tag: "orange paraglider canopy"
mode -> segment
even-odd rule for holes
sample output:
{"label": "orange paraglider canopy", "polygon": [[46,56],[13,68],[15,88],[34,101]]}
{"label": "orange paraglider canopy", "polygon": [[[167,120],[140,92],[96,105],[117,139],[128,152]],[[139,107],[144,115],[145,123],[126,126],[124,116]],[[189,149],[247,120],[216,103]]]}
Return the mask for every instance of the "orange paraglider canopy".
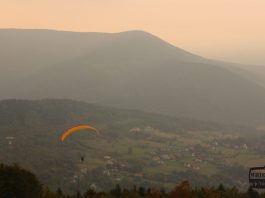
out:
{"label": "orange paraglider canopy", "polygon": [[99,130],[92,126],[88,125],[81,125],[71,128],[62,134],[59,139],[60,139],[61,142],[63,142],[65,138],[73,133],[74,133],[80,130],[84,129],[88,129],[92,132],[97,134],[97,135],[101,134],[99,132]]}

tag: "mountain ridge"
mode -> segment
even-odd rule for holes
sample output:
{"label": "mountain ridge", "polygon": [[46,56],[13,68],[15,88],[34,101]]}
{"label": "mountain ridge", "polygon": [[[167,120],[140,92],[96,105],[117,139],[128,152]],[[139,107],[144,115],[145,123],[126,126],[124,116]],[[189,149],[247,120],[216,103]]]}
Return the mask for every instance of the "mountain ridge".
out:
{"label": "mountain ridge", "polygon": [[[230,123],[246,123],[258,125],[265,122],[265,90],[250,79],[246,78],[238,73],[225,68],[225,64],[200,57],[187,52],[168,43],[151,34],[139,31],[131,31],[120,33],[101,34],[93,33],[93,37],[85,38],[86,33],[81,33],[82,37],[71,40],[64,35],[73,33],[66,33],[56,32],[56,35],[35,35],[34,39],[40,43],[29,43],[32,38],[28,34],[26,41],[24,37],[20,41],[26,45],[21,46],[12,39],[13,45],[20,47],[21,58],[16,54],[11,54],[7,62],[15,67],[29,67],[25,71],[26,75],[22,76],[18,73],[17,82],[11,80],[12,74],[9,78],[9,83],[2,83],[2,98],[23,98],[27,99],[50,98],[64,98],[77,99],[99,104],[123,108],[138,109],[153,112]],[[23,54],[27,47],[31,50],[32,54]],[[31,67],[40,67],[32,72]],[[17,60],[16,64],[12,64],[12,60]],[[0,51],[4,51],[4,47],[0,47]],[[27,60],[22,60],[25,55]],[[2,39],[0,30],[0,41]],[[34,56],[35,51],[39,52]],[[105,35],[113,35],[111,37]]]}

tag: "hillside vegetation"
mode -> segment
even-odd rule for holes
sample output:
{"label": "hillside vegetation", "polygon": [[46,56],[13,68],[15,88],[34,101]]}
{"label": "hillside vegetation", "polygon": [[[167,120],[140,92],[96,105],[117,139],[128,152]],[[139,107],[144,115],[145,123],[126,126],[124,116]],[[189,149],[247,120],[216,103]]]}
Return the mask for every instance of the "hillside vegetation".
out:
{"label": "hillside vegetation", "polygon": [[251,187],[244,191],[240,191],[235,187],[226,187],[221,184],[217,187],[212,186],[210,187],[192,188],[188,181],[183,181],[177,185],[175,188],[168,191],[162,188],[161,189],[153,188],[146,188],[142,186],[138,187],[134,186],[130,188],[123,188],[118,184],[109,191],[101,191],[97,189],[93,186],[91,186],[83,193],[77,190],[77,192],[69,194],[64,192],[60,187],[56,191],[51,191],[47,186],[43,186],[34,174],[27,170],[23,169],[17,165],[9,166],[11,165],[0,164],[0,193],[2,198],[11,198],[15,197],[26,198],[129,198],[138,198],[142,197],[149,198],[191,198],[204,197],[227,198],[235,197],[240,198],[264,198],[265,194],[257,192]]}
{"label": "hillside vegetation", "polygon": [[[41,181],[54,189],[61,187],[71,192],[75,191],[78,176],[80,180],[80,186],[83,191],[93,184],[99,189],[106,190],[118,183],[122,184],[122,187],[130,187],[134,185],[140,185],[146,187],[163,187],[171,190],[179,181],[188,180],[194,186],[203,186],[224,184],[229,185],[234,185],[245,190],[248,185],[247,181],[248,167],[265,163],[261,156],[265,154],[264,145],[264,135],[253,128],[234,125],[224,125],[211,122],[205,122],[192,119],[172,117],[132,110],[118,109],[69,100],[39,100],[35,101],[23,100],[2,100],[0,104],[0,161],[6,163],[17,163],[37,174]],[[70,136],[62,144],[58,139],[59,135],[69,128],[81,124],[90,124],[98,128],[102,135],[98,137],[85,131],[81,131]],[[84,163],[79,159],[83,156],[85,157]]]}

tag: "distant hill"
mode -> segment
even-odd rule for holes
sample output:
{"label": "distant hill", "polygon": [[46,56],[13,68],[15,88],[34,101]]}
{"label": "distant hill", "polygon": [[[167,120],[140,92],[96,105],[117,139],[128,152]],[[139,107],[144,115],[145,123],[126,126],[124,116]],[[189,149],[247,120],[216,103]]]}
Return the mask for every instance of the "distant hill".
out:
{"label": "distant hill", "polygon": [[[190,130],[218,130],[231,131],[252,130],[255,128],[249,128],[245,126],[235,125],[224,125],[213,122],[208,122],[187,118],[175,117],[151,113],[135,110],[130,110],[108,107],[93,104],[89,104],[85,102],[63,99],[24,100],[10,99],[8,100],[0,100],[0,126],[6,128],[18,127],[33,128],[31,127],[47,126],[64,127],[60,129],[67,129],[75,125],[90,123],[102,129],[102,133],[107,133],[103,135],[110,135],[110,131],[104,131],[104,128],[117,125],[123,125],[127,131],[135,126],[140,127],[144,127],[149,125],[155,128],[172,133],[176,132],[181,133]],[[12,134],[10,131],[1,131],[1,136],[15,135],[19,134],[20,130],[14,130]],[[56,137],[62,132],[60,131],[50,133],[52,134],[46,134],[47,130],[44,134]],[[122,130],[115,133],[123,134]]]}
{"label": "distant hill", "polygon": [[148,33],[140,31],[132,31],[112,34],[102,33],[85,33],[63,32],[44,30],[0,30],[0,55],[1,83],[0,90],[2,99],[11,98],[35,99],[42,98],[66,98],[82,100],[92,103],[124,108],[141,110],[169,115],[175,115],[219,122],[255,125],[262,125],[265,121],[265,89],[252,80],[241,73],[224,67],[223,63],[206,59],[177,48]]}
{"label": "distant hill", "polygon": [[264,88],[265,88],[265,66],[247,65],[232,64],[228,64],[227,66],[226,64],[226,68],[232,71],[233,72],[237,73],[240,75],[253,82]]}

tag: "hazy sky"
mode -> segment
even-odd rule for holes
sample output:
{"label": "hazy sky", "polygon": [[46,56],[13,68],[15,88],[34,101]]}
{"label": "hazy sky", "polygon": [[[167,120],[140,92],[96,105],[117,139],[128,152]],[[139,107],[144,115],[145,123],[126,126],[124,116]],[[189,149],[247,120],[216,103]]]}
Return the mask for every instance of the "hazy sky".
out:
{"label": "hazy sky", "polygon": [[206,57],[226,60],[238,62],[248,62],[257,63],[265,65],[265,0],[0,0],[0,28],[39,28],[76,31],[117,32],[136,29],[150,32],[177,46]]}

